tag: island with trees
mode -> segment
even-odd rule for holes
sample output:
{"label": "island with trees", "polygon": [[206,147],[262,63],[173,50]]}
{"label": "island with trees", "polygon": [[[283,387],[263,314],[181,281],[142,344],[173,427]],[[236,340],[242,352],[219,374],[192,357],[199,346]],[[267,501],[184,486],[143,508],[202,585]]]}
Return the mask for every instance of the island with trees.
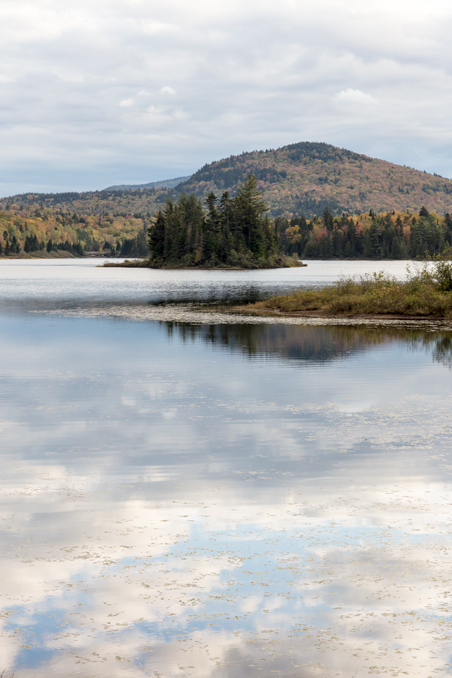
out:
{"label": "island with trees", "polygon": [[226,190],[219,199],[214,193],[208,193],[205,203],[194,194],[182,194],[176,202],[169,198],[164,209],[158,211],[156,218],[148,230],[148,245],[150,256],[140,264],[155,268],[222,268],[249,269],[303,266],[297,254],[290,257],[280,253],[278,234],[274,224],[266,214],[269,209],[257,187],[257,178],[250,174],[233,198]]}

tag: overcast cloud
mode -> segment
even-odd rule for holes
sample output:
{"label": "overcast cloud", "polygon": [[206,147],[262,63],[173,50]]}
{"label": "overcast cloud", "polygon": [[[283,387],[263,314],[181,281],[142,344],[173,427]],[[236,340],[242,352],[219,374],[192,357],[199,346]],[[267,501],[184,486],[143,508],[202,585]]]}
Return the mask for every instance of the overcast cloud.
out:
{"label": "overcast cloud", "polygon": [[452,54],[450,47],[452,4],[443,0],[378,0],[371,5],[360,0],[275,1],[139,0],[2,0],[0,7],[0,195],[27,191],[90,190],[116,183],[138,183],[189,174],[207,162],[247,150],[272,148],[300,141],[324,141],[356,151],[452,177]]}

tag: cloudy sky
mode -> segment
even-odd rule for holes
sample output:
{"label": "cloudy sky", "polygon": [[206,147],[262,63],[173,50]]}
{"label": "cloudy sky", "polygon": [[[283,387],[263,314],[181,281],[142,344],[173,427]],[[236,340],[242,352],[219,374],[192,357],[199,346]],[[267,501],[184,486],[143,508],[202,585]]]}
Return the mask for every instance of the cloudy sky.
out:
{"label": "cloudy sky", "polygon": [[452,54],[450,47],[452,4],[444,0],[377,0],[372,4],[356,0],[247,0],[164,0],[2,0],[0,7],[0,196],[19,192],[99,189],[115,183],[139,183],[189,174],[207,162],[244,151],[271,148],[306,140],[324,142],[452,177]]}

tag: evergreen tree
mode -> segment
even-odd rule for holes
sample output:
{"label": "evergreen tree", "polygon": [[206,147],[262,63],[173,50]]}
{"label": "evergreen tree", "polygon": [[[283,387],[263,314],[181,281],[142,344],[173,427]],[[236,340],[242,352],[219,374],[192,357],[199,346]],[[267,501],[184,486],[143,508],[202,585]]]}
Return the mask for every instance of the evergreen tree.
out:
{"label": "evergreen tree", "polygon": [[152,259],[161,260],[164,254],[165,240],[165,219],[161,210],[159,209],[155,223],[148,228],[148,245]]}
{"label": "evergreen tree", "polygon": [[329,232],[333,230],[333,217],[328,208],[329,207],[325,207],[325,209],[323,213],[323,222],[326,228]]}
{"label": "evergreen tree", "polygon": [[219,240],[219,214],[217,208],[217,198],[213,192],[210,192],[205,200],[207,208],[207,214],[205,218],[203,228],[204,232],[203,245],[203,258],[204,262],[209,262],[215,266],[217,257]]}
{"label": "evergreen tree", "polygon": [[278,258],[278,240],[276,231],[268,218],[263,215],[269,210],[258,191],[256,177],[250,176],[239,190],[235,198],[231,198],[228,192],[224,192],[220,200],[212,192],[206,197],[204,210],[202,202],[194,195],[182,194],[176,202],[168,198],[165,208],[157,214],[156,222],[148,228],[148,241],[151,254],[150,266],[216,266],[220,265],[245,267],[274,266]]}
{"label": "evergreen tree", "polygon": [[264,240],[262,230],[262,214],[269,209],[262,197],[261,193],[257,188],[257,180],[254,175],[250,175],[239,189],[235,201],[235,216],[238,224],[241,228],[248,248],[256,258],[263,256],[264,252]]}

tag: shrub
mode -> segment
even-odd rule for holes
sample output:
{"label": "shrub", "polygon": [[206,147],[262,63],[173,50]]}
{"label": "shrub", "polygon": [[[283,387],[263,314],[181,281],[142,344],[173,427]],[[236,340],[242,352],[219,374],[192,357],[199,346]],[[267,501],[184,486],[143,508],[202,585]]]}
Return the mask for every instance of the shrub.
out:
{"label": "shrub", "polygon": [[452,261],[439,259],[432,263],[425,262],[407,270],[407,281],[401,281],[383,272],[365,275],[359,278],[341,278],[334,284],[318,289],[302,289],[291,294],[278,296],[256,304],[256,308],[267,308],[289,313],[304,311],[316,311],[340,315],[375,315],[386,314],[420,316],[452,317]]}
{"label": "shrub", "polygon": [[444,259],[439,259],[434,262],[433,271],[433,277],[437,284],[440,290],[444,292],[452,292],[452,261]]}

